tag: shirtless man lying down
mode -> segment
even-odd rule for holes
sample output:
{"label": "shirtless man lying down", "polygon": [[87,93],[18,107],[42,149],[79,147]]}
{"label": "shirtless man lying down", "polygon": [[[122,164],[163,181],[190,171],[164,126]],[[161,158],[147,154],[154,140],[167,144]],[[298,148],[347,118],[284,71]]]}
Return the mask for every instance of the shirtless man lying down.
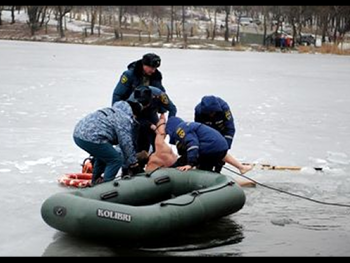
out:
{"label": "shirtless man lying down", "polygon": [[[143,151],[141,158],[148,159],[148,161],[145,169],[147,173],[150,172],[160,167],[174,167],[174,166],[178,159],[178,157],[173,151],[170,145],[165,142],[166,133],[165,132],[165,126],[166,122],[164,113],[162,114],[159,121],[156,126],[155,124],[150,127],[156,132],[155,147],[155,151],[150,155]],[[238,169],[243,174],[251,170],[254,167],[251,165],[243,165],[231,155],[227,153],[223,161],[227,162]],[[239,185],[244,186],[255,186],[255,183],[248,180],[239,180],[235,179]]]}

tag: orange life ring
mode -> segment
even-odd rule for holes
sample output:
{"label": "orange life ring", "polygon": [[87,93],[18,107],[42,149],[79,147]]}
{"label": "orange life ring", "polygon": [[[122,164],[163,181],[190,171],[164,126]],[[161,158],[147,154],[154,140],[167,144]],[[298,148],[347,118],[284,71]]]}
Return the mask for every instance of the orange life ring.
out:
{"label": "orange life ring", "polygon": [[72,173],[70,174],[66,174],[64,175],[60,178],[58,180],[59,183],[67,186],[71,186],[79,188],[83,188],[91,186],[92,173]]}

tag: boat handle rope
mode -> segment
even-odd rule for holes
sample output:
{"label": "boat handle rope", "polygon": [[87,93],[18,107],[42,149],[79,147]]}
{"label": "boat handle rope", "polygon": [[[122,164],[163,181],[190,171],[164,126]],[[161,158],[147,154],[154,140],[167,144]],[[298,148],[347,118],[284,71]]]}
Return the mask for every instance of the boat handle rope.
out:
{"label": "boat handle rope", "polygon": [[171,181],[169,176],[161,176],[163,177],[156,178],[154,181],[155,184],[158,185],[170,182]]}
{"label": "boat handle rope", "polygon": [[193,196],[193,199],[190,201],[186,203],[181,204],[177,203],[163,203],[165,202],[160,203],[161,208],[162,207],[170,205],[175,206],[186,206],[192,204],[199,195],[204,194],[215,191],[217,191],[224,188],[228,186],[231,186],[235,184],[234,180],[229,182],[219,187],[211,189],[205,190],[196,190],[191,192],[190,195]]}
{"label": "boat handle rope", "polygon": [[151,177],[152,174],[158,170],[164,167],[164,165],[163,165],[161,166],[160,166],[156,168],[149,173],[145,173],[147,174],[144,176],[148,177]]}
{"label": "boat handle rope", "polygon": [[251,178],[244,175],[224,166],[223,168],[227,170],[253,182],[256,184],[269,189],[282,193],[292,196],[307,200],[313,202],[320,204],[327,205],[338,206],[342,207],[346,207],[350,208],[350,205],[346,204],[337,203],[333,203],[329,202],[321,201],[303,196],[298,194],[296,194],[280,189],[264,184],[256,181],[257,180],[251,179]]}
{"label": "boat handle rope", "polygon": [[116,197],[119,195],[118,191],[115,191],[114,190],[104,193],[101,194],[100,197],[102,200],[105,200]]}

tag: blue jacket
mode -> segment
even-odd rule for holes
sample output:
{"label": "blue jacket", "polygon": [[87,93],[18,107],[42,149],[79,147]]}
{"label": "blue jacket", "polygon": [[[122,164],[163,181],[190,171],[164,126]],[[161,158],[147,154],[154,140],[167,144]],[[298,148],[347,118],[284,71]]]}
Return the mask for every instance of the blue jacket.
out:
{"label": "blue jacket", "polygon": [[160,71],[156,70],[150,77],[143,75],[143,70],[142,59],[137,61],[133,62],[128,65],[128,70],[124,71],[121,77],[114,90],[112,100],[112,106],[116,101],[124,100],[128,99],[131,94],[134,90],[136,88],[143,85],[147,86],[149,85],[160,88],[165,93],[165,89],[162,84],[162,75]]}
{"label": "blue jacket", "polygon": [[[213,128],[221,133],[225,138],[227,143],[230,150],[232,144],[235,133],[234,119],[231,112],[228,104],[223,100],[219,97],[211,96],[204,96],[199,104],[195,108],[195,119],[194,117],[195,122],[199,122],[207,125]],[[214,116],[209,116],[210,113],[215,113]]]}
{"label": "blue jacket", "polygon": [[[164,113],[168,111],[169,112],[168,117],[169,118],[173,116],[176,116],[177,110],[176,106],[175,105],[170,99],[166,93],[162,91],[158,88],[157,87],[149,86],[152,92],[152,101],[150,105],[142,110],[141,114],[138,117],[138,121],[139,119],[142,123],[142,120],[146,120],[151,122],[151,123],[155,124],[159,121],[158,114],[159,113]],[[134,94],[133,92],[130,97],[127,99],[130,100],[135,101]]]}
{"label": "blue jacket", "polygon": [[175,117],[170,117],[166,125],[166,132],[170,137],[170,143],[175,144],[180,155],[185,151],[187,152],[187,163],[194,167],[198,163],[198,159],[200,155],[212,155],[223,152],[228,150],[228,146],[225,139],[219,132],[212,128],[206,125],[200,123],[194,122],[184,122],[181,118]]}
{"label": "blue jacket", "polygon": [[134,146],[135,126],[132,109],[126,101],[122,101],[116,103],[111,107],[98,110],[88,115],[78,122],[74,130],[73,136],[85,141],[98,144],[109,143],[115,145],[119,144],[125,159],[125,164],[128,165],[137,162],[136,153]]}

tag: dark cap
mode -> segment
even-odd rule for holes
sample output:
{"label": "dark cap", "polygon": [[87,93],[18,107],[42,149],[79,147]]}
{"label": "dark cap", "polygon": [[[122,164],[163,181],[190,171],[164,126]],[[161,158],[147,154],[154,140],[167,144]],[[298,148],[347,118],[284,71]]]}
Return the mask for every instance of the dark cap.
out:
{"label": "dark cap", "polygon": [[130,105],[131,108],[134,115],[139,116],[142,110],[143,110],[143,106],[139,102],[128,99],[126,102]]}
{"label": "dark cap", "polygon": [[134,99],[138,102],[145,106],[150,104],[152,100],[152,90],[147,86],[139,86],[141,87],[137,87],[134,91]]}
{"label": "dark cap", "polygon": [[155,68],[158,68],[160,65],[161,64],[161,60],[159,56],[153,53],[147,53],[149,54],[145,54],[142,59],[142,64],[145,65]]}

